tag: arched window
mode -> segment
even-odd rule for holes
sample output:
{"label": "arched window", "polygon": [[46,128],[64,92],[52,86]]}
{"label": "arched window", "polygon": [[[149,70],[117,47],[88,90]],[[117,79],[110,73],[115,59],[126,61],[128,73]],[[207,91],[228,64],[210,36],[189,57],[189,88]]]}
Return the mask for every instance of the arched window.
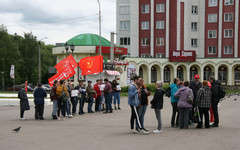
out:
{"label": "arched window", "polygon": [[177,78],[178,78],[182,81],[184,81],[184,72],[182,67],[180,65],[177,69]]}
{"label": "arched window", "polygon": [[170,82],[171,78],[170,77],[171,74],[170,69],[167,65],[164,69],[164,82]]}
{"label": "arched window", "polygon": [[139,69],[139,75],[142,79],[143,77],[143,70],[141,66]]}
{"label": "arched window", "polygon": [[193,81],[194,79],[194,77],[197,73],[198,75],[198,69],[194,66],[190,68],[190,81]]}
{"label": "arched window", "polygon": [[157,71],[155,67],[153,66],[151,69],[151,82],[154,83],[157,81]]}
{"label": "arched window", "polygon": [[208,66],[207,65],[204,69],[204,80],[209,80],[209,77],[213,75],[214,75],[211,68]]}
{"label": "arched window", "polygon": [[227,68],[223,66],[221,66],[220,68],[219,66],[218,73],[218,80],[222,82],[226,82],[228,79],[228,75]]}
{"label": "arched window", "polygon": [[239,85],[240,81],[240,66],[237,66],[234,70],[234,75],[235,85]]}

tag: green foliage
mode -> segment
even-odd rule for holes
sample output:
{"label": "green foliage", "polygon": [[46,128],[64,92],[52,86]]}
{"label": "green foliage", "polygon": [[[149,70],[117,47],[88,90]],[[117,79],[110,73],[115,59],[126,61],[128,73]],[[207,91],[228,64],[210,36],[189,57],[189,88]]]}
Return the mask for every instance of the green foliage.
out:
{"label": "green foliage", "polygon": [[129,86],[123,86],[125,87],[121,87],[121,92],[124,93],[128,93],[128,90]]}
{"label": "green foliage", "polygon": [[[0,25],[0,72],[4,72],[5,87],[13,86],[14,80],[10,78],[10,69],[11,65],[15,65],[15,80],[16,84],[23,84],[26,79],[29,83],[33,83],[35,84],[38,80],[38,57],[39,41],[37,41],[37,37],[31,33],[24,33],[23,37],[18,35],[15,33],[14,35],[8,34],[7,29],[4,25]],[[47,83],[48,79],[51,75],[48,74],[48,68],[55,66],[56,57],[52,55],[52,51],[53,45],[46,45],[41,41],[41,59],[42,83]],[[1,86],[2,84],[2,80],[0,80]]]}

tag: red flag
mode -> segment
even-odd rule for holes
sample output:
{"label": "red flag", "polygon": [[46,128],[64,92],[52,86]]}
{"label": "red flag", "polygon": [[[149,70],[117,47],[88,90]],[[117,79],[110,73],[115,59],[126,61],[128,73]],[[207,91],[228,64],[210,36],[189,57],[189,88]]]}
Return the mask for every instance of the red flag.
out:
{"label": "red flag", "polygon": [[74,70],[78,65],[73,56],[71,55],[69,55],[69,56],[59,62],[55,67],[56,68],[58,72],[62,71],[65,67],[70,65],[70,63]]}
{"label": "red flag", "polygon": [[68,79],[72,77],[72,76],[76,74],[76,73],[73,68],[73,67],[69,65],[65,67],[64,68],[64,69],[53,76],[54,77],[49,78],[48,82],[49,80],[49,85],[52,86],[53,86],[54,81],[57,80],[59,81],[64,79]]}
{"label": "red flag", "polygon": [[97,73],[99,73],[103,71],[103,57],[99,55],[99,56],[90,57],[86,57],[80,60],[79,65],[79,66],[82,71],[82,75],[87,75]]}

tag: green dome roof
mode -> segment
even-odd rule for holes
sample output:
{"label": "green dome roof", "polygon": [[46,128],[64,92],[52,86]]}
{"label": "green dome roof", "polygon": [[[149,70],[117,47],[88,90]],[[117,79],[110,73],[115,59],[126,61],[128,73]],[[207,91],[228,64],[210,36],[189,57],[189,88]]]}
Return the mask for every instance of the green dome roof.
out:
{"label": "green dome roof", "polygon": [[[99,37],[99,35],[93,34],[81,34],[79,35],[78,35],[74,37],[67,41],[68,44],[74,44],[76,46],[100,46]],[[104,46],[111,46],[111,42],[106,39],[102,37],[101,38],[101,45]]]}

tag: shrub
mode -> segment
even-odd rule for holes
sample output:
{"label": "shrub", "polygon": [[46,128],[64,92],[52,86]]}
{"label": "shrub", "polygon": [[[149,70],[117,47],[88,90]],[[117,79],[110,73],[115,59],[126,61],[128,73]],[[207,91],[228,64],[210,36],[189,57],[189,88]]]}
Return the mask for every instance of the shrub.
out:
{"label": "shrub", "polygon": [[125,87],[121,87],[121,92],[124,93],[128,93],[128,90],[129,86],[123,86]]}

